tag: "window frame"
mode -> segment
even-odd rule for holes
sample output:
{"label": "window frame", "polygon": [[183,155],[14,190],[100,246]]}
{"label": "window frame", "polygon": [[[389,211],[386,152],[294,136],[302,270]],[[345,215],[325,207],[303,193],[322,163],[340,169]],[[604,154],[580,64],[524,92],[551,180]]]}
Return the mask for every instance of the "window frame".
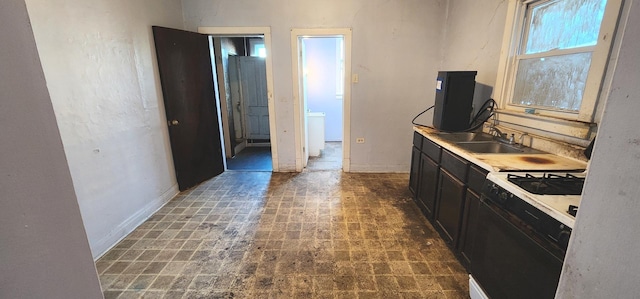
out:
{"label": "window frame", "polygon": [[[499,105],[498,118],[501,122],[514,125],[522,129],[528,128],[553,134],[557,134],[580,139],[588,139],[595,121],[599,99],[602,97],[605,77],[613,43],[614,35],[622,7],[622,0],[608,0],[606,6],[596,45],[577,48],[544,52],[544,55],[536,54],[519,54],[526,38],[528,6],[537,3],[547,2],[552,0],[510,0],[508,8],[496,86],[496,94]],[[543,56],[552,56],[578,52],[592,52],[592,57],[583,97],[579,112],[572,112],[546,109],[542,107],[527,107],[511,104],[511,100],[514,90],[516,74],[519,60],[524,59]],[[524,112],[524,108],[535,108],[535,114],[528,114]]]}

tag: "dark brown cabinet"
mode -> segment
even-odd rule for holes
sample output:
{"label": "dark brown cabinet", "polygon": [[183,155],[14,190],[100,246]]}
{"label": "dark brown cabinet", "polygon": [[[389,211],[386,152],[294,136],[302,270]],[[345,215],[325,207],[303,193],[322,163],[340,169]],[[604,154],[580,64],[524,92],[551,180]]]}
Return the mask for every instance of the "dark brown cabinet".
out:
{"label": "dark brown cabinet", "polygon": [[439,165],[427,155],[423,153],[421,158],[420,173],[419,190],[417,198],[417,202],[427,219],[432,220],[434,216],[436,201],[438,187],[437,184],[439,176]]}
{"label": "dark brown cabinet", "polygon": [[477,211],[480,204],[480,196],[468,188],[466,195],[464,213],[462,223],[462,228],[460,238],[459,250],[461,261],[466,268],[469,269],[471,262],[471,254],[473,247],[473,239],[475,236],[475,232],[477,224]]}
{"label": "dark brown cabinet", "polygon": [[455,248],[457,247],[458,237],[460,228],[461,220],[465,197],[466,187],[464,183],[449,173],[446,169],[442,168],[440,173],[439,186],[439,195],[437,201],[437,208],[435,218],[435,222],[439,230],[441,230],[441,235],[448,244]]}
{"label": "dark brown cabinet", "polygon": [[414,199],[416,199],[418,190],[418,183],[420,175],[420,169],[421,155],[423,140],[425,139],[422,135],[417,132],[414,132],[413,141],[412,153],[411,164],[410,177],[409,188],[412,194]]}
{"label": "dark brown cabinet", "polygon": [[436,207],[435,220],[436,228],[440,230],[441,235],[452,248],[457,248],[458,239],[465,200],[466,182],[469,162],[446,150],[442,150],[440,169],[438,194],[436,202]]}
{"label": "dark brown cabinet", "polygon": [[471,164],[469,168],[467,183],[467,190],[465,198],[465,203],[464,212],[462,218],[460,240],[458,248],[460,259],[464,266],[469,269],[472,261],[470,253],[472,252],[473,244],[477,222],[477,213],[480,202],[480,196],[482,187],[486,179],[487,171],[473,164]]}
{"label": "dark brown cabinet", "polygon": [[437,187],[441,147],[438,145],[416,132],[414,132],[409,188],[412,193],[414,199],[426,217],[431,221],[434,215],[437,192]]}
{"label": "dark brown cabinet", "polygon": [[414,145],[412,149],[412,158],[409,187],[417,204],[427,219],[431,222],[465,267],[469,269],[471,262],[470,254],[473,243],[475,229],[477,225],[476,216],[480,200],[480,192],[488,172],[474,164],[441,147],[429,139],[416,132],[414,136]]}
{"label": "dark brown cabinet", "polygon": [[418,187],[421,154],[421,150],[414,145],[412,149],[411,167],[409,183],[409,188],[415,200],[417,195]]}

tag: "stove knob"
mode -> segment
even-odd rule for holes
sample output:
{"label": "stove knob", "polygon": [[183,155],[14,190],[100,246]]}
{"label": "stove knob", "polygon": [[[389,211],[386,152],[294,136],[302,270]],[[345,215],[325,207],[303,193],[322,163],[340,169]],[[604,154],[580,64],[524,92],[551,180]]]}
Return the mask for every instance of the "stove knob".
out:
{"label": "stove knob", "polygon": [[507,192],[503,192],[505,191],[501,192],[499,195],[499,198],[501,202],[505,202],[506,201],[508,196]]}
{"label": "stove knob", "polygon": [[571,231],[567,230],[563,230],[558,234],[558,238],[557,238],[559,246],[564,249],[566,249],[568,245],[569,240],[571,233]]}
{"label": "stove knob", "polygon": [[497,185],[495,184],[493,184],[490,188],[490,192],[497,195],[499,193],[499,189]]}

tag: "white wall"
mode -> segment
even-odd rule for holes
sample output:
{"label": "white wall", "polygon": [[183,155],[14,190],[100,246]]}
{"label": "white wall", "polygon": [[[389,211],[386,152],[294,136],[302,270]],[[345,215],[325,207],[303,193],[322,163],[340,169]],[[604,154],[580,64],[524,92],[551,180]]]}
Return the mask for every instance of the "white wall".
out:
{"label": "white wall", "polygon": [[640,136],[638,129],[640,125],[638,114],[640,110],[640,89],[637,84],[640,80],[640,39],[640,3],[636,0],[626,2],[631,8],[628,22],[624,33],[617,35],[623,40],[613,79],[611,92],[605,104],[605,109],[591,160],[580,207],[570,242],[556,298],[637,298],[640,291],[637,272],[640,267],[640,239],[636,233],[640,225],[640,155]]}
{"label": "white wall", "polygon": [[342,122],[343,99],[336,99],[337,88],[336,83],[338,75],[338,58],[339,60],[337,49],[338,38],[311,38],[303,40],[306,58],[304,67],[307,74],[306,94],[308,109],[314,112],[325,112],[325,141],[342,141],[343,121]]}
{"label": "white wall", "polygon": [[61,134],[85,227],[94,257],[98,256],[131,231],[178,192],[170,151],[152,37],[151,24],[182,29],[182,14],[180,0],[62,0],[58,1],[26,0],[33,27],[36,41]]}
{"label": "white wall", "polygon": [[359,74],[359,83],[352,85],[351,137],[366,137],[366,144],[357,144],[351,139],[351,171],[400,171],[405,172],[409,170],[412,129],[411,120],[418,112],[434,103],[434,84],[440,57],[440,40],[446,1],[432,1],[410,0],[403,1],[359,0],[294,1],[280,0],[253,1],[249,0],[224,1],[220,0],[189,0],[183,2],[185,25],[188,30],[196,31],[198,26],[271,26],[275,105],[279,160],[281,170],[295,170],[294,111],[292,82],[290,32],[292,28],[329,28],[348,27],[353,29],[352,58],[352,72]]}
{"label": "white wall", "polygon": [[3,0],[0,4],[0,40],[6,41],[0,48],[0,186],[0,285],[0,298],[102,298],[100,285],[83,226],[70,174],[50,98],[46,86],[24,0]]}
{"label": "white wall", "polygon": [[476,78],[476,89],[474,95],[474,106],[476,110],[490,97],[495,86],[505,23],[508,1],[502,0],[451,0],[448,5],[446,26],[443,32],[444,33],[441,70],[474,70],[478,71]]}

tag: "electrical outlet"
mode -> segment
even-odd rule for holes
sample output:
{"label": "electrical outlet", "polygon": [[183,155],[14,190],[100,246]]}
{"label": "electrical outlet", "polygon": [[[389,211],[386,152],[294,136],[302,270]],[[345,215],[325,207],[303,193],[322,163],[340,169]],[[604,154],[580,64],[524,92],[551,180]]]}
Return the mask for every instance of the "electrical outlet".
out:
{"label": "electrical outlet", "polygon": [[365,143],[365,138],[363,137],[358,137],[360,138],[356,138],[356,143],[360,144]]}

